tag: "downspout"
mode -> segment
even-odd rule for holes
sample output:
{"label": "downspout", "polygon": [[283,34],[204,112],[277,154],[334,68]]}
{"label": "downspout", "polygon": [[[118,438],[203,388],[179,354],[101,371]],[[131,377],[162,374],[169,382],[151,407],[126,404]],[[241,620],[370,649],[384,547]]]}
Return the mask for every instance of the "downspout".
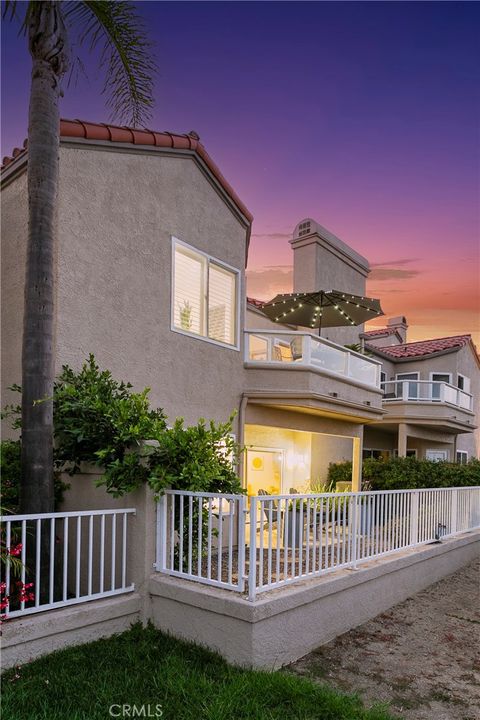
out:
{"label": "downspout", "polygon": [[244,429],[245,417],[245,412],[248,401],[248,395],[243,392],[241,399],[239,407],[238,422],[238,443],[242,451],[240,454],[238,466],[238,473],[240,478],[243,484],[244,478],[245,466],[243,449],[244,445],[244,441],[245,433]]}

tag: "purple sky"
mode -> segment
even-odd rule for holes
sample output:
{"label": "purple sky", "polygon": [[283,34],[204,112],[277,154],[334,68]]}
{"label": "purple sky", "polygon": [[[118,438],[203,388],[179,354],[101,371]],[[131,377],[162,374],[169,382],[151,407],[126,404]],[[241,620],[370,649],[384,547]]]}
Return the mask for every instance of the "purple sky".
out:
{"label": "purple sky", "polygon": [[[480,342],[477,310],[479,306],[479,144],[479,5],[475,3],[275,3],[148,3],[138,3],[156,46],[160,71],[155,86],[156,107],[149,127],[183,132],[195,129],[217,164],[255,216],[248,272],[250,293],[263,299],[291,286],[291,252],[288,240],[297,221],[306,216],[313,217],[371,260],[373,267],[368,293],[380,297],[387,315],[406,314],[410,325],[409,339],[472,332]],[[17,36],[17,27],[2,24],[2,153],[7,154],[26,137],[30,62],[24,39]],[[88,75],[66,89],[61,109],[63,116],[103,122],[109,118],[101,94],[101,73],[95,69],[95,58],[83,57]]]}

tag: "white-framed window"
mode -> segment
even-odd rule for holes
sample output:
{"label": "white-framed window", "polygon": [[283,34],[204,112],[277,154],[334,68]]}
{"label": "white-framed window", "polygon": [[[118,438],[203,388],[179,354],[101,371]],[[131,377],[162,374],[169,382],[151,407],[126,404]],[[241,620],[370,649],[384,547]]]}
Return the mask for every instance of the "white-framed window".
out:
{"label": "white-framed window", "polygon": [[239,349],[239,306],[240,274],[238,270],[188,245],[174,237],[172,241],[172,305],[171,322],[172,330],[197,337],[214,343]]}
{"label": "white-framed window", "polygon": [[467,377],[459,373],[457,375],[457,386],[459,389],[464,391],[468,393],[470,392],[470,378]]}
{"label": "white-framed window", "polygon": [[426,459],[435,462],[448,461],[448,450],[427,449],[425,455]]}
{"label": "white-framed window", "polygon": [[[406,452],[406,457],[417,457],[417,449],[407,449]],[[394,457],[399,457],[398,453],[398,449],[394,449]]]}
{"label": "white-framed window", "polygon": [[452,376],[451,373],[446,373],[430,372],[430,381],[432,382],[431,389],[431,400],[441,400],[441,385],[437,383],[447,383],[451,384],[452,380]]}
{"label": "white-framed window", "polygon": [[364,459],[374,458],[375,459],[389,459],[390,455],[390,451],[388,450],[369,448],[363,448],[362,455]]}
{"label": "white-framed window", "polygon": [[468,462],[468,452],[466,451],[457,450],[456,453],[456,462],[459,464],[467,464]]}
{"label": "white-framed window", "polygon": [[380,380],[381,384],[385,383],[386,381],[387,376],[385,372],[384,371],[380,371]]}
{"label": "white-framed window", "polygon": [[419,391],[419,387],[418,382],[411,382],[414,380],[419,380],[419,372],[412,372],[408,373],[396,373],[396,381],[411,381],[407,383],[398,382],[396,392],[398,398],[403,398],[404,389],[406,386],[407,399],[412,400],[418,399]]}

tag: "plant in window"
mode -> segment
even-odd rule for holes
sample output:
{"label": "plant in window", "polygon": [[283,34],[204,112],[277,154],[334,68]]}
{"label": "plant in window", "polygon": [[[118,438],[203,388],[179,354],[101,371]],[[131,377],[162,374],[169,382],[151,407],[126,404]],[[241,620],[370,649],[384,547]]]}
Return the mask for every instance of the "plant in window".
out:
{"label": "plant in window", "polygon": [[192,329],[193,322],[192,315],[192,307],[188,300],[184,301],[182,306],[179,305],[180,323],[182,329],[188,331]]}

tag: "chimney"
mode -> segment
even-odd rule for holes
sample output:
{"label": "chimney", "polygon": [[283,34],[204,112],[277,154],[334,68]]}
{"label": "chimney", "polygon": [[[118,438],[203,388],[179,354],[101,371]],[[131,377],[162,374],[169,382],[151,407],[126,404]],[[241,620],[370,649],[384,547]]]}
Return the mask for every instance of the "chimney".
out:
{"label": "chimney", "polygon": [[[291,244],[294,256],[293,263],[293,292],[310,292],[318,290],[338,290],[360,295],[366,295],[366,279],[370,271],[369,261],[310,217],[299,222],[295,228]],[[340,344],[357,343],[359,333],[363,331],[363,325],[355,327],[330,328],[323,330],[322,335]]]}
{"label": "chimney", "polygon": [[405,316],[399,316],[392,318],[388,319],[387,323],[388,329],[393,329],[400,335],[401,339],[401,344],[407,343],[407,333],[408,325]]}
{"label": "chimney", "polygon": [[368,260],[360,255],[345,243],[311,218],[306,218],[297,224],[290,243],[294,252],[294,269],[293,292],[306,292],[318,290],[334,290],[348,291],[354,294],[364,295],[367,275],[370,271]]}

